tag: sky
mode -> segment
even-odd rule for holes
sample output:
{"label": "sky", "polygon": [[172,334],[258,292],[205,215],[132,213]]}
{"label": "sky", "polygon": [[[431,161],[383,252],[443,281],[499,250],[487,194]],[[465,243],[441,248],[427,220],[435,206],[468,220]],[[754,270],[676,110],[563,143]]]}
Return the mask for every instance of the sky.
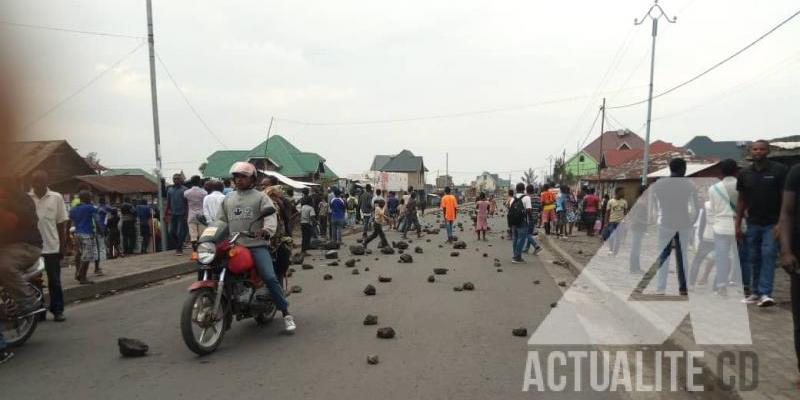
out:
{"label": "sky", "polygon": [[[217,149],[250,149],[266,138],[270,117],[276,118],[271,133],[283,135],[300,149],[319,153],[339,176],[367,171],[375,154],[395,154],[405,148],[424,158],[430,183],[448,167],[457,184],[468,182],[485,170],[518,180],[529,167],[540,176],[548,169],[550,155],[571,154],[600,134],[599,122],[592,126],[604,96],[609,108],[647,98],[651,37],[650,21],[635,27],[634,18],[642,18],[653,3],[643,0],[575,1],[357,1],[353,0],[253,1],[154,0],[155,45],[160,61],[156,66],[164,175],[181,170],[190,176]],[[53,1],[5,0],[0,21],[0,38],[17,66],[22,137],[27,140],[66,139],[83,154],[95,152],[106,167],[154,169],[154,147],[144,0],[95,0]],[[682,145],[698,134],[718,140],[750,140],[800,134],[800,47],[799,16],[749,50],[695,82],[654,101],[651,138]],[[654,90],[656,94],[696,75],[746,45],[798,10],[797,1],[661,0],[666,13],[679,17],[674,25],[661,20],[656,47]],[[645,136],[646,104],[607,111],[606,130],[626,128]],[[14,23],[124,35],[119,37],[30,28]]]}

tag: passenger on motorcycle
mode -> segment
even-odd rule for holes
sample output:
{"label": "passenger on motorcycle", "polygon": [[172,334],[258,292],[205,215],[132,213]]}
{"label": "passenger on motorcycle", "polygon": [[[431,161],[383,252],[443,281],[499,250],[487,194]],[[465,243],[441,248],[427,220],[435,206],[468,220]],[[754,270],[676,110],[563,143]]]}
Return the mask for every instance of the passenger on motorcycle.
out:
{"label": "passenger on motorcycle", "polygon": [[[27,283],[21,275],[21,271],[35,263],[41,254],[42,244],[42,239],[37,226],[38,219],[33,202],[29,196],[20,190],[17,184],[11,179],[2,179],[0,183],[0,285],[14,296],[15,306],[13,310],[6,309],[5,304],[0,301],[0,319],[22,316],[35,312],[38,307]],[[0,333],[0,365],[13,357],[13,353],[6,350],[6,342]]]}
{"label": "passenger on motorcycle", "polygon": [[[230,172],[233,178],[236,190],[228,195],[222,203],[217,220],[227,223],[230,232],[246,232],[250,230],[253,222],[257,220],[263,211],[270,207],[274,207],[272,200],[264,193],[255,189],[256,183],[256,169],[252,164],[245,162],[237,162],[232,167]],[[274,214],[265,218],[261,227],[256,233],[256,238],[241,238],[238,243],[249,248],[258,273],[265,283],[276,306],[282,312],[286,331],[293,332],[296,327],[293,317],[288,310],[288,304],[284,296],[282,287],[276,275],[271,256],[269,251],[267,238],[275,233],[277,224],[277,219]]]}

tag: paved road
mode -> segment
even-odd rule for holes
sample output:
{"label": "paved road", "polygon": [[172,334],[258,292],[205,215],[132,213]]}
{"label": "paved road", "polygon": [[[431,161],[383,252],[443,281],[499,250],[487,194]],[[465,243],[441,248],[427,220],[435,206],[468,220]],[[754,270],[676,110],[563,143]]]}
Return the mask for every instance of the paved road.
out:
{"label": "paved road", "polygon": [[[210,399],[214,398],[337,399],[444,399],[532,398],[587,399],[619,398],[617,394],[593,393],[525,393],[521,392],[527,350],[527,338],[513,337],[510,329],[524,325],[531,333],[562,294],[540,261],[531,256],[525,265],[510,265],[510,242],[492,234],[489,243],[477,242],[465,232],[458,232],[470,246],[457,258],[450,258],[450,247],[439,248],[444,234],[412,241],[425,249],[425,254],[414,254],[414,264],[397,264],[398,256],[364,256],[358,266],[362,274],[353,276],[347,267],[326,267],[320,258],[315,269],[296,272],[290,283],[303,286],[303,292],[289,297],[299,328],[294,336],[281,335],[282,320],[260,328],[252,320],[234,324],[218,352],[202,359],[190,352],[182,342],[177,320],[190,278],[170,281],[153,287],[70,307],[67,311],[69,321],[64,324],[44,323],[11,363],[0,367],[0,386],[5,399],[57,398],[62,399]],[[151,355],[140,359],[123,359],[117,354],[116,339],[122,336],[141,338],[151,345]],[[381,326],[392,326],[398,332],[395,340],[376,339],[376,327],[361,325],[367,313],[378,314]],[[452,271],[429,284],[425,278],[439,265]],[[453,292],[452,287],[470,281],[477,285],[474,292]],[[379,292],[372,298],[361,294],[366,284],[374,284]],[[367,365],[365,358],[369,352],[380,355],[380,365]],[[504,272],[496,272],[491,259],[501,258]],[[377,283],[377,275],[392,276],[392,283]],[[504,223],[499,217],[491,224],[498,230]],[[323,281],[324,273],[332,273],[334,280]]]}

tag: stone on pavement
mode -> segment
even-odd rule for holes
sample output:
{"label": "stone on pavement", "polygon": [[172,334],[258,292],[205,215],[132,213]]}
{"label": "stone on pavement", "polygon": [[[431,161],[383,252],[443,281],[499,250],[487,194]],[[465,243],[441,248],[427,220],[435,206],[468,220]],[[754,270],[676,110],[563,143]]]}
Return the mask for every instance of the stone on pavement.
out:
{"label": "stone on pavement", "polygon": [[516,328],[512,330],[512,334],[515,336],[522,337],[527,337],[527,329],[522,327],[520,328]]}
{"label": "stone on pavement", "polygon": [[433,270],[434,274],[439,275],[443,275],[447,274],[448,270],[447,268],[434,268]]}
{"label": "stone on pavement", "polygon": [[350,259],[345,262],[345,265],[350,268],[354,267],[356,263],[356,260],[354,259]]}
{"label": "stone on pavement", "polygon": [[396,333],[392,327],[382,327],[377,330],[377,337],[379,338],[386,339],[390,339],[395,337]]}
{"label": "stone on pavement", "polygon": [[365,248],[361,245],[351,245],[350,247],[349,245],[349,250],[352,255],[364,255],[365,253]]}
{"label": "stone on pavement", "polygon": [[429,276],[427,280],[427,281],[431,283],[435,282],[435,278],[434,275],[429,275]]}
{"label": "stone on pavement", "polygon": [[365,295],[370,296],[374,296],[376,293],[376,289],[375,287],[371,285],[367,285],[363,291]]}
{"label": "stone on pavement", "polygon": [[378,279],[378,281],[384,283],[391,282],[392,280],[392,278],[391,277],[379,276]]}
{"label": "stone on pavement", "polygon": [[371,354],[367,356],[367,363],[371,365],[375,365],[379,363],[379,359],[378,355]]}
{"label": "stone on pavement", "polygon": [[400,257],[400,258],[399,262],[404,263],[412,263],[413,261],[413,257],[409,254],[402,254]]}
{"label": "stone on pavement", "polygon": [[302,267],[303,270],[309,270],[314,269],[314,266],[309,264],[303,264]]}
{"label": "stone on pavement", "polygon": [[324,280],[331,280],[333,279],[332,275],[328,274],[325,274],[323,277]]}
{"label": "stone on pavement", "polygon": [[474,284],[471,282],[465,282],[462,286],[463,289],[467,291],[473,291],[475,288]]}
{"label": "stone on pavement", "polygon": [[140,357],[145,356],[149,349],[149,346],[140,340],[136,339],[126,338],[118,338],[118,345],[120,354],[124,357]]}
{"label": "stone on pavement", "polygon": [[302,287],[298,285],[293,285],[290,289],[291,293],[301,293],[302,291]]}
{"label": "stone on pavement", "polygon": [[365,318],[363,322],[363,325],[377,325],[378,323],[378,316],[370,314],[368,314]]}
{"label": "stone on pavement", "polygon": [[330,250],[325,253],[325,259],[337,259],[338,257],[338,251],[334,250]]}

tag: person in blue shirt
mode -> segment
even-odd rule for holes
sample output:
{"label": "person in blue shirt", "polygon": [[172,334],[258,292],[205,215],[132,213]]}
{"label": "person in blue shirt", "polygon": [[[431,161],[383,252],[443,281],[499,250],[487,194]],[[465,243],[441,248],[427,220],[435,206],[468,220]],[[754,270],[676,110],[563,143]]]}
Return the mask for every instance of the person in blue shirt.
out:
{"label": "person in blue shirt", "polygon": [[188,207],[187,202],[184,196],[184,192],[188,189],[184,184],[184,178],[180,173],[173,175],[173,185],[167,189],[167,203],[166,214],[170,216],[169,227],[169,237],[178,255],[182,255],[184,246],[188,232]]}
{"label": "person in blue shirt", "polygon": [[342,230],[344,226],[346,210],[346,205],[342,197],[342,194],[339,188],[334,188],[333,191],[334,196],[330,202],[331,221],[332,231],[331,240],[341,244],[342,242],[341,235],[342,237]]}
{"label": "person in blue shirt", "polygon": [[91,203],[91,193],[87,191],[81,191],[79,194],[80,203],[71,209],[69,213],[70,219],[75,229],[75,233],[79,242],[81,255],[80,260],[76,260],[77,269],[76,278],[81,284],[90,284],[94,282],[88,280],[86,276],[90,262],[98,260],[97,248],[94,223],[95,217],[97,210]]}
{"label": "person in blue shirt", "polygon": [[556,233],[558,237],[562,238],[566,238],[567,234],[566,229],[567,222],[566,215],[566,203],[568,199],[569,194],[568,190],[569,190],[568,186],[564,185],[560,185],[560,192],[556,199],[555,206],[556,204]]}
{"label": "person in blue shirt", "polygon": [[153,213],[151,208],[145,199],[141,199],[135,208],[135,212],[137,217],[140,229],[140,234],[142,238],[141,251],[142,254],[146,254],[152,237],[151,222]]}

